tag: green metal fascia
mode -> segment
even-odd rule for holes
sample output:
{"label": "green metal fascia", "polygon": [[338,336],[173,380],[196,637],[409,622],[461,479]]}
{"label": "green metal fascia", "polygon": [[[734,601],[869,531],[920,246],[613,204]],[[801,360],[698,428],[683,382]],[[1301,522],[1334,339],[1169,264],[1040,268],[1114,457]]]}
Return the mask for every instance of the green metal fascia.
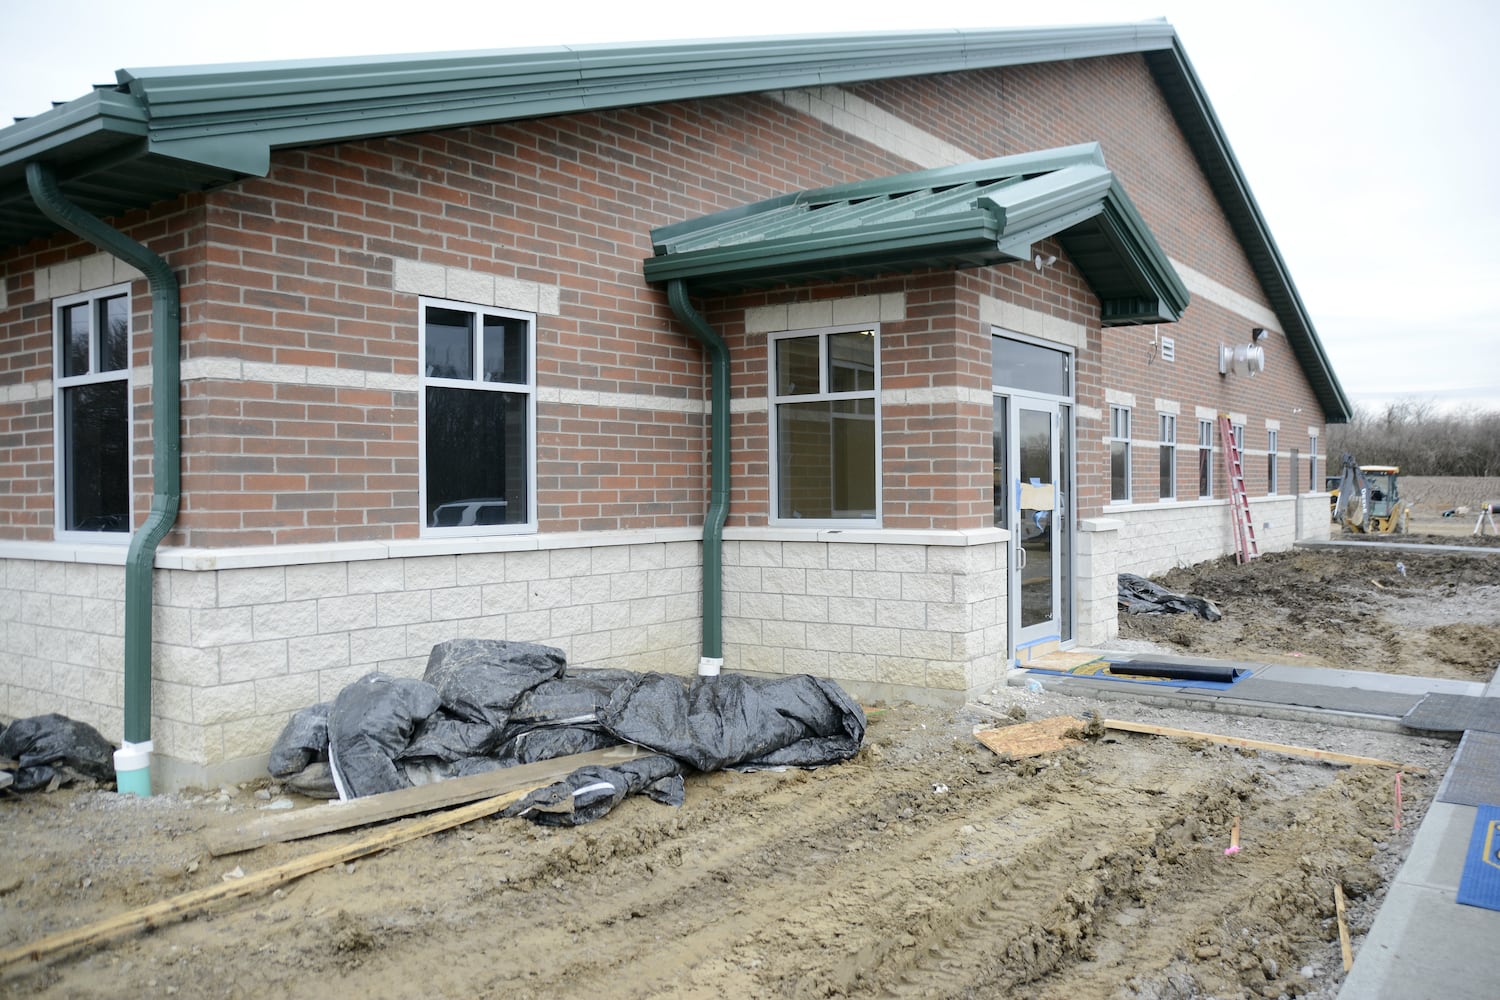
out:
{"label": "green metal fascia", "polygon": [[26,166],[27,181],[38,208],[57,225],[142,271],[149,281],[152,298],[152,374],[153,502],[144,524],[133,533],[126,560],[124,694],[124,739],[129,743],[149,743],[151,736],[152,573],[157,547],[175,523],[180,501],[180,299],[176,275],[161,257],[69,202],[63,195],[51,167],[35,161]]}
{"label": "green metal fascia", "polygon": [[0,177],[4,177],[12,167],[17,178],[23,176],[25,164],[62,147],[85,142],[94,147],[109,144],[112,136],[117,136],[120,144],[132,143],[147,133],[145,111],[130,96],[108,91],[95,92],[0,130]]}
{"label": "green metal fascia", "polygon": [[148,152],[184,163],[211,167],[240,175],[265,176],[270,170],[270,149],[263,141],[241,136],[218,136],[200,139],[178,139],[167,142],[152,139],[148,145]]}
{"label": "green metal fascia", "polygon": [[702,591],[702,656],[709,659],[723,660],[723,533],[729,502],[730,474],[730,373],[728,346],[691,305],[686,283],[674,279],[667,285],[670,306],[710,355],[710,501],[705,513],[702,549],[703,572]]}
{"label": "green metal fascia", "polygon": [[1136,270],[1143,275],[1167,308],[1172,310],[1174,320],[1187,308],[1191,297],[1189,291],[1123,188],[1115,181],[1104,199],[1103,219],[1115,236],[1121,251],[1130,255]]}
{"label": "green metal fascia", "polygon": [[979,204],[994,211],[1005,235],[1041,224],[1050,224],[1080,210],[1096,206],[1113,183],[1114,177],[1110,171],[1097,164],[1066,166],[1044,175],[1029,178],[1025,183],[980,196]]}
{"label": "green metal fascia", "polygon": [[1098,143],[1084,143],[1040,152],[1018,154],[982,161],[882,177],[807,191],[798,191],[654,229],[652,235],[654,249],[659,253],[670,251],[676,243],[712,228],[792,206],[808,206],[886,197],[912,192],[997,180],[1006,177],[1024,177],[1047,173],[1083,163],[1103,164],[1102,151]]}
{"label": "green metal fascia", "polygon": [[227,66],[121,70],[117,79],[149,108],[155,136],[164,141],[177,134],[262,133],[273,148],[303,143],[341,141],[369,134],[369,122],[378,121],[380,135],[567,112],[939,73],[1169,48],[1175,35],[1170,25],[1160,21],[1137,24],[978,31],[940,31],[654,43],[355,60],[324,60]]}
{"label": "green metal fascia", "polygon": [[757,241],[710,248],[683,254],[669,254],[645,259],[643,267],[646,280],[653,283],[699,278],[730,279],[764,273],[790,273],[838,258],[857,268],[863,260],[913,259],[946,251],[972,252],[978,250],[995,251],[1000,230],[989,212],[977,211],[931,219],[913,220],[900,224],[806,236],[778,241]]}

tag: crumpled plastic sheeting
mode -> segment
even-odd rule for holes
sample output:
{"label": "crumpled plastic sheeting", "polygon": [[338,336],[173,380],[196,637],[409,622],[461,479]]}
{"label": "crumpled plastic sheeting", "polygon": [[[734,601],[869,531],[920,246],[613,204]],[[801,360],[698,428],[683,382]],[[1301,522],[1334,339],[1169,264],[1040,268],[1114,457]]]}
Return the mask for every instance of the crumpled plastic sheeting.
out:
{"label": "crumpled plastic sheeting", "polygon": [[367,675],[347,686],[335,698],[328,720],[331,768],[341,798],[351,798],[408,787],[410,783],[396,768],[395,759],[407,746],[417,723],[436,712],[441,702],[435,687],[423,681],[407,678],[395,678],[376,672]]}
{"label": "crumpled plastic sheeting", "polygon": [[[618,767],[585,769],[567,780],[566,802],[554,785],[552,808],[533,807],[525,814],[539,822],[574,825],[599,818],[624,796],[644,791],[664,801],[681,801],[681,775],[687,770],[818,766],[852,758],[863,742],[866,717],[837,684],[807,675],[762,679],[733,674],[691,680],[673,675],[615,670],[584,670],[568,675],[562,651],[547,646],[463,638],[435,646],[424,679],[396,679],[374,672],[346,687],[327,708],[323,725],[331,772],[344,799],[632,742],[658,752],[647,763],[625,762]],[[283,768],[319,768],[319,705],[300,711],[285,729],[272,758]]]}
{"label": "crumpled plastic sheeting", "polygon": [[298,710],[286,724],[271,751],[267,769],[274,777],[285,778],[300,774],[316,761],[326,761],[329,741],[328,732],[328,720],[332,702],[321,702],[311,706]]}
{"label": "crumpled plastic sheeting", "polygon": [[501,812],[504,817],[522,816],[540,825],[551,826],[575,826],[594,821],[607,813],[628,795],[644,793],[655,801],[679,807],[686,799],[681,763],[660,754],[630,760],[611,767],[588,766],[577,769],[561,781],[534,791]]}
{"label": "crumpled plastic sheeting", "polygon": [[702,772],[734,767],[820,766],[850,758],[859,750],[867,724],[863,712],[837,684],[805,674],[767,680],[729,673],[715,678],[696,677],[688,684],[679,676],[648,672],[619,689],[599,718],[603,727],[622,739],[671,756]]}
{"label": "crumpled plastic sheeting", "polygon": [[459,639],[437,644],[430,654],[423,680],[435,685],[442,699],[442,711],[424,722],[398,761],[404,767],[440,776],[445,768],[455,777],[460,762],[476,757],[494,758],[507,764],[526,763],[616,745],[621,742],[598,726],[598,711],[633,673],[616,670],[585,670],[565,675],[566,662],[562,650],[538,644],[479,639]]}
{"label": "crumpled plastic sheeting", "polygon": [[1135,574],[1118,573],[1118,607],[1131,615],[1173,613],[1191,613],[1211,622],[1222,620],[1223,614],[1211,601],[1201,598],[1173,593]]}
{"label": "crumpled plastic sheeting", "polygon": [[69,784],[81,778],[112,783],[116,778],[113,760],[114,746],[91,725],[55,713],[16,720],[0,734],[0,757],[16,761],[18,765],[11,788],[23,792],[50,787],[55,778],[59,785]]}
{"label": "crumpled plastic sheeting", "polygon": [[440,643],[431,651],[423,679],[438,690],[444,708],[457,719],[473,723],[486,723],[497,731],[505,725],[513,709],[522,696],[542,682],[562,676],[567,665],[561,649],[537,644],[466,638]]}

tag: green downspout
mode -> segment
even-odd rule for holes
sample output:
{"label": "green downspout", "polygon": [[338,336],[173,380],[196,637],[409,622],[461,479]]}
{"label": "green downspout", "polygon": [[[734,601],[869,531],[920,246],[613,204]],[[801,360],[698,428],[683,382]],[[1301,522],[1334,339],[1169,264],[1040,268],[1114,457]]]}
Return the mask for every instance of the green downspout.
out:
{"label": "green downspout", "polygon": [[723,569],[722,565],[723,531],[729,502],[730,438],[730,392],[729,351],[723,340],[692,307],[684,281],[675,278],[668,283],[668,295],[671,308],[709,353],[711,372],[710,401],[710,502],[706,512],[703,536],[702,653],[698,672],[700,676],[717,676],[723,663]]}
{"label": "green downspout", "polygon": [[29,191],[38,208],[54,223],[142,271],[148,279],[152,298],[152,382],[153,496],[151,510],[143,525],[133,533],[126,560],[124,694],[124,746],[116,755],[117,786],[121,792],[150,795],[152,648],[152,574],[157,548],[175,523],[180,503],[180,299],[176,276],[162,258],[67,200],[61,191],[51,167],[34,161],[25,168]]}

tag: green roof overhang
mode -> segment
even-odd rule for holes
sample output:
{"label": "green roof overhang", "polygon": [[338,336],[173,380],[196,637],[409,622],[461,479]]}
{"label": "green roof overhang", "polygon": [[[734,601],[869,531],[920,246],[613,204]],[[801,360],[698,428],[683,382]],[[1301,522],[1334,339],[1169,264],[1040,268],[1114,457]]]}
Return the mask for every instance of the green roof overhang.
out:
{"label": "green roof overhang", "polygon": [[654,283],[681,279],[698,292],[716,294],[793,283],[866,277],[921,269],[978,267],[1030,260],[1034,243],[1055,236],[1099,297],[1105,326],[1176,321],[1188,303],[1189,293],[1112,173],[1106,167],[1098,144],[1086,144],[791,194],[654,230],[655,255],[644,262],[645,277]]}

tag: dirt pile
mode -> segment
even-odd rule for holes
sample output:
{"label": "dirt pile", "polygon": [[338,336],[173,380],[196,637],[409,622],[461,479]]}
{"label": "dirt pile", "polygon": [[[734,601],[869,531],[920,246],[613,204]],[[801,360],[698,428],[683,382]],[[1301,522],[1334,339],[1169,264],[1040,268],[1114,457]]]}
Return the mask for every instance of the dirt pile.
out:
{"label": "dirt pile", "polygon": [[1500,662],[1500,557],[1371,547],[1367,548],[1317,548],[1265,554],[1243,567],[1230,557],[1166,573],[1156,580],[1172,590],[1212,600],[1225,615],[1213,624],[1188,615],[1120,617],[1120,637],[1158,643],[1182,652],[1217,657],[1473,680],[1488,680]]}

